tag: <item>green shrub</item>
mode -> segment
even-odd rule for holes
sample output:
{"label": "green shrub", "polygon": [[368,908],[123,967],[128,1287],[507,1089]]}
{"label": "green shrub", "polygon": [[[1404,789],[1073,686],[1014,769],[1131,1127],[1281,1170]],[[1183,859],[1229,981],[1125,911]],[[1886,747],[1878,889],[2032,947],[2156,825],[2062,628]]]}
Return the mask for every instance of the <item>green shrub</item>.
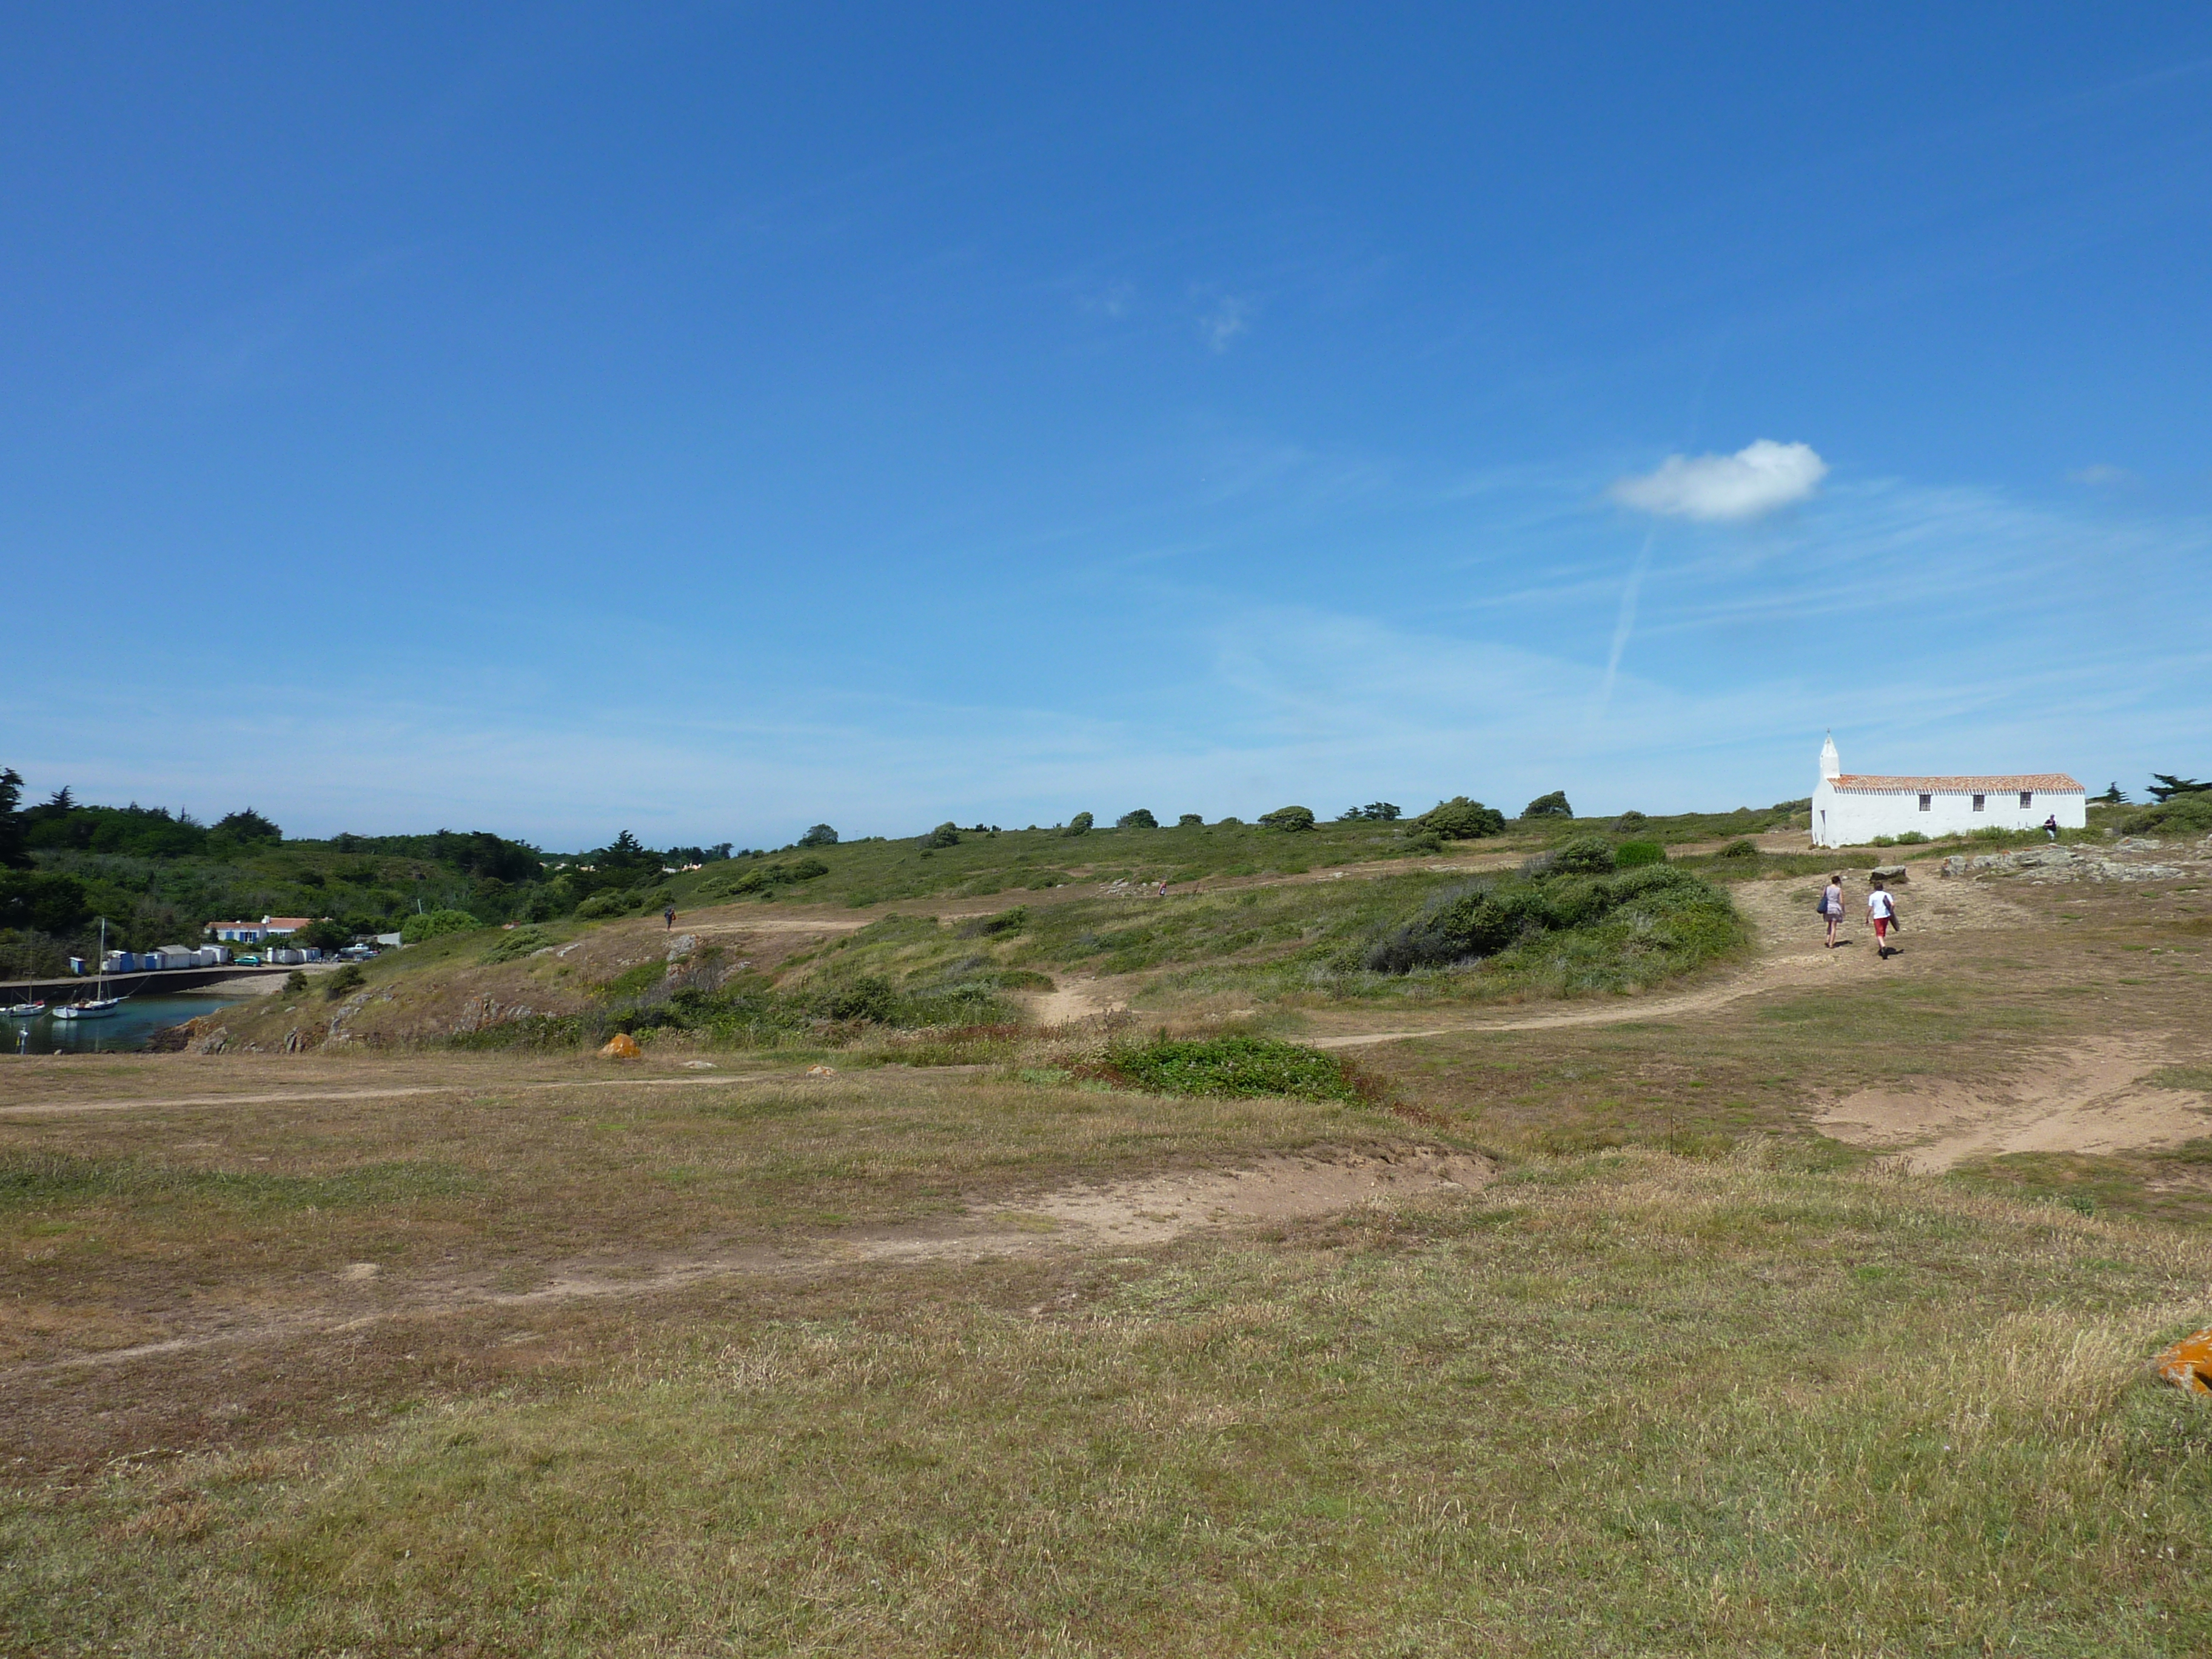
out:
{"label": "green shrub", "polygon": [[580,919],[599,919],[628,914],[633,906],[632,896],[627,891],[617,890],[594,895],[578,905],[575,914]]}
{"label": "green shrub", "polygon": [[1157,1093],[1209,1097],[1287,1097],[1312,1100],[1354,1101],[1360,1096],[1342,1062],[1332,1054],[1280,1041],[1249,1036],[1225,1036],[1211,1039],[1174,1041],[1164,1037],[1149,1044],[1111,1049],[1100,1070],[1110,1079]]}
{"label": "green shrub", "polygon": [[1069,822],[1062,832],[1065,836],[1079,836],[1087,834],[1091,829],[1095,822],[1093,815],[1088,811],[1082,811],[1075,815]]}
{"label": "green shrub", "polygon": [[957,928],[955,937],[963,939],[1001,935],[1021,931],[1029,921],[1029,913],[1025,906],[1015,906],[1010,909],[972,921]]}
{"label": "green shrub", "polygon": [[407,916],[403,921],[400,931],[403,944],[414,945],[448,934],[480,929],[484,924],[466,910],[442,909]]}
{"label": "green shrub", "polygon": [[1116,828],[1126,830],[1135,829],[1152,830],[1159,828],[1158,819],[1149,809],[1139,808],[1122,815],[1116,822]]}
{"label": "green shrub", "polygon": [[1705,921],[1729,922],[1721,931],[1734,939],[1733,906],[1723,893],[1676,866],[1660,864],[1606,878],[1558,878],[1532,884],[1509,878],[1485,878],[1436,895],[1417,917],[1376,937],[1364,955],[1369,970],[1392,975],[1468,963],[1501,955],[1522,944],[1559,933],[1584,933],[1622,921],[1641,924],[1650,944],[1665,951],[1685,945],[1707,955]]}
{"label": "green shrub", "polygon": [[2212,833],[2212,794],[2193,791],[2173,795],[2162,805],[2148,807],[2130,816],[2120,826],[2124,834],[2141,835],[2160,833],[2196,836]]}
{"label": "green shrub", "polygon": [[1919,845],[1927,843],[1930,838],[1925,834],[1916,830],[1903,833],[1895,837],[1895,845]]}
{"label": "green shrub", "polygon": [[1202,826],[1203,821],[1201,815],[1195,813],[1187,812],[1179,816],[1176,827],[1194,827]]}
{"label": "green shrub", "polygon": [[309,988],[309,981],[303,971],[296,969],[288,975],[283,983],[283,991],[284,994],[304,994]]}
{"label": "green shrub", "polygon": [[1652,842],[1630,841],[1620,844],[1613,849],[1616,868],[1625,870],[1666,863],[1666,853],[1662,844]]}
{"label": "green shrub", "polygon": [[945,848],[960,844],[961,836],[957,825],[949,820],[935,827],[921,842],[924,846],[932,848]]}
{"label": "green shrub", "polygon": [[1301,805],[1285,805],[1262,815],[1258,822],[1267,829],[1287,833],[1302,833],[1314,830],[1316,827],[1316,816],[1310,809]]}
{"label": "green shrub", "polygon": [[1641,829],[1648,821],[1647,816],[1639,811],[1631,810],[1622,814],[1615,822],[1613,829],[1616,833],[1631,833]]}
{"label": "green shrub", "polygon": [[1552,852],[1544,864],[1542,873],[1548,875],[1599,875],[1611,873],[1617,867],[1618,858],[1612,845],[1598,836],[1581,836],[1571,840]]}
{"label": "green shrub", "polygon": [[834,846],[838,843],[838,834],[834,828],[825,823],[818,823],[812,826],[799,839],[798,845],[809,848]]}
{"label": "green shrub", "polygon": [[1747,838],[1739,838],[1722,848],[1717,856],[1732,859],[1755,858],[1759,855],[1759,850],[1754,842]]}
{"label": "green shrub", "polygon": [[1573,814],[1565,794],[1562,790],[1551,792],[1529,802],[1521,816],[1524,818],[1539,818],[1551,817],[1571,817]]}
{"label": "green shrub", "polygon": [[326,1000],[336,1002],[365,984],[366,977],[358,963],[348,963],[329,977],[324,984],[324,994]]}
{"label": "green shrub", "polygon": [[1505,821],[1502,812],[1462,795],[1441,802],[1413,821],[1433,836],[1444,839],[1468,840],[1502,834]]}
{"label": "green shrub", "polygon": [[499,937],[477,959],[484,965],[496,965],[526,956],[549,945],[551,942],[548,935],[538,928],[525,927],[502,932]]}

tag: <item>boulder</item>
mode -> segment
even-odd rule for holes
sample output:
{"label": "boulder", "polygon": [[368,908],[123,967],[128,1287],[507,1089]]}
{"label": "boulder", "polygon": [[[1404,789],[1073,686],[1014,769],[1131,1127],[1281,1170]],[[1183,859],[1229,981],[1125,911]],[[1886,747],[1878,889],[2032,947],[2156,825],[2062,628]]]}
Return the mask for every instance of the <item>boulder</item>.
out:
{"label": "boulder", "polygon": [[1892,886],[1906,884],[1909,879],[1906,866],[1900,864],[1875,867],[1870,872],[1870,878],[1881,880]]}
{"label": "boulder", "polygon": [[641,1049],[631,1034],[617,1032],[598,1051],[600,1057],[620,1060],[641,1058]]}

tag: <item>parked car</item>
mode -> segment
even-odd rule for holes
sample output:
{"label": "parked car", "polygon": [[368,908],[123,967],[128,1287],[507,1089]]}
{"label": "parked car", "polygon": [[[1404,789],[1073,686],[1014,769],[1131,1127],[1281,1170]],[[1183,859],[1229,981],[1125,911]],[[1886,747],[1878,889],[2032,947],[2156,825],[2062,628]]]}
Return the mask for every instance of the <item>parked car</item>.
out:
{"label": "parked car", "polygon": [[363,944],[354,944],[341,949],[337,953],[338,957],[346,960],[358,962],[374,958],[380,953],[374,946]]}
{"label": "parked car", "polygon": [[233,965],[246,967],[255,967],[262,965],[261,958],[258,954],[249,953],[236,956],[233,960]]}

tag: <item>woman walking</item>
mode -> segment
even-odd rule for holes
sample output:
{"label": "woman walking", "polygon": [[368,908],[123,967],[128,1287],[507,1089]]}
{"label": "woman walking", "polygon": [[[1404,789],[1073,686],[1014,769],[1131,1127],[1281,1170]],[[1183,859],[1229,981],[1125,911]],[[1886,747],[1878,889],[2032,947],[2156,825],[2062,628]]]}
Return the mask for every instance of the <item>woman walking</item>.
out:
{"label": "woman walking", "polygon": [[1844,915],[1844,896],[1841,873],[1832,873],[1823,896],[1822,908],[1826,921],[1826,948],[1833,949],[1838,943],[1838,934]]}

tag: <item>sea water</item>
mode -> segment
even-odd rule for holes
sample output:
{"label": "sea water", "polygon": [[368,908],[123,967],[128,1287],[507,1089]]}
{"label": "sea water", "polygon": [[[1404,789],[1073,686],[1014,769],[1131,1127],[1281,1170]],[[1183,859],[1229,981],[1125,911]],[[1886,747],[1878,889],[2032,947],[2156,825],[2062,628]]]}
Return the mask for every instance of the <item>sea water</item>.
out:
{"label": "sea water", "polygon": [[155,1031],[234,1005],[243,999],[183,994],[141,995],[129,998],[111,1016],[87,1020],[55,1019],[52,1008],[32,1020],[0,1014],[0,1052],[40,1054],[146,1051]]}

